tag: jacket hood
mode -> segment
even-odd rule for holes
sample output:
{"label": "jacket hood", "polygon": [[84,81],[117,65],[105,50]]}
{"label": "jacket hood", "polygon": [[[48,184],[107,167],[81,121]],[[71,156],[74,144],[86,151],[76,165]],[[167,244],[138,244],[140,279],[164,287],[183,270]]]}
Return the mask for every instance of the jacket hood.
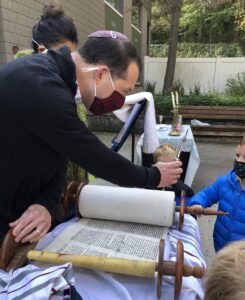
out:
{"label": "jacket hood", "polygon": [[48,50],[47,55],[51,56],[58,66],[59,72],[62,78],[67,84],[71,90],[71,91],[74,97],[75,96],[77,91],[76,76],[76,70],[75,65],[72,59],[70,50],[67,46],[63,46],[57,50],[51,50],[53,49]]}
{"label": "jacket hood", "polygon": [[240,183],[234,170],[234,169],[230,171],[229,171],[227,175],[227,179],[229,183],[235,190],[239,191],[240,189]]}

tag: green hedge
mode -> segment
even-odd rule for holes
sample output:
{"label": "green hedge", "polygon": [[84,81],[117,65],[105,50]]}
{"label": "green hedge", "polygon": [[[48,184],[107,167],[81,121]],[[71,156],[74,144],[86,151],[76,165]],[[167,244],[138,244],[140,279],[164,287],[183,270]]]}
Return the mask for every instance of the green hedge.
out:
{"label": "green hedge", "polygon": [[[196,43],[178,43],[177,50],[177,57],[215,57],[219,56],[224,57],[242,57],[243,53],[242,49],[240,45],[236,43],[229,44],[225,43],[210,44]],[[168,57],[168,48],[169,48],[168,44],[151,44],[149,52],[151,57]]]}
{"label": "green hedge", "polygon": [[[85,181],[87,178],[87,174],[86,170],[85,170],[74,163],[70,161],[68,163],[68,167],[66,179],[66,185],[67,185],[72,181]],[[77,110],[79,118],[87,125],[86,109],[82,103],[81,102],[78,106],[77,104]]]}
{"label": "green hedge", "polygon": [[[190,96],[184,95],[179,97],[180,104],[185,105],[196,105],[219,106],[245,106],[245,95],[241,96],[236,96],[236,97],[225,94],[209,93],[211,94],[193,95],[188,95]],[[172,103],[171,96],[169,95],[154,95],[156,112],[157,115],[163,114],[164,115],[169,115],[172,108]]]}

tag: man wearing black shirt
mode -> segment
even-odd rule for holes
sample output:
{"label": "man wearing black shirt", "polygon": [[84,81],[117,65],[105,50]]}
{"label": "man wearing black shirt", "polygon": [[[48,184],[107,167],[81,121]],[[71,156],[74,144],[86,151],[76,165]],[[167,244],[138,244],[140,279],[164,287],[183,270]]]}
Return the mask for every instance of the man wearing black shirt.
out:
{"label": "man wearing black shirt", "polygon": [[[74,98],[77,89],[76,78],[85,104],[89,108],[93,102],[94,84],[97,89],[97,95],[103,98],[108,97],[112,92],[114,87],[109,87],[108,67],[104,65],[99,65],[95,72],[83,72],[82,68],[89,66],[78,52],[72,53],[65,47],[57,51],[50,50],[46,55],[38,54],[22,58],[6,64],[0,68],[0,135],[1,139],[0,154],[0,163],[1,167],[0,178],[0,232],[5,233],[10,226],[14,227],[14,233],[17,241],[27,242],[39,240],[50,228],[51,218],[61,194],[65,176],[67,159],[71,160],[96,176],[122,186],[133,187],[147,187],[166,186],[176,182],[182,171],[180,162],[166,163],[159,163],[150,168],[137,166],[118,154],[112,151],[96,138],[78,118]],[[130,62],[128,69],[126,79],[115,79],[115,89],[121,89],[125,86],[132,89],[138,77],[135,62]]]}

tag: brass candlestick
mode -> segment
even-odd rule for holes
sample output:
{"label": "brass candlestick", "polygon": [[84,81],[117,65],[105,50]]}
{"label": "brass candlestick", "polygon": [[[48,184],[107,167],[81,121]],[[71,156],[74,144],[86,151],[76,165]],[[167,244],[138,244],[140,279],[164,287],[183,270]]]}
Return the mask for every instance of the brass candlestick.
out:
{"label": "brass candlestick", "polygon": [[169,135],[174,136],[178,136],[182,133],[178,130],[179,120],[179,107],[181,106],[177,105],[173,110],[170,111],[173,113],[173,117],[171,130],[169,134]]}

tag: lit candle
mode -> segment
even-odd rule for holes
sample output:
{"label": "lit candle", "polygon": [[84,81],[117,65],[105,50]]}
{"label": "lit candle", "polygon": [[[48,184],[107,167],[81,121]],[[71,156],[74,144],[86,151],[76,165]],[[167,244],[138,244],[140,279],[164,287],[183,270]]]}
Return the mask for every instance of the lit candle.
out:
{"label": "lit candle", "polygon": [[175,93],[171,92],[172,100],[173,109],[175,109],[175,103],[174,94]]}
{"label": "lit candle", "polygon": [[176,99],[176,105],[179,105],[178,93],[179,92],[175,91]]}

